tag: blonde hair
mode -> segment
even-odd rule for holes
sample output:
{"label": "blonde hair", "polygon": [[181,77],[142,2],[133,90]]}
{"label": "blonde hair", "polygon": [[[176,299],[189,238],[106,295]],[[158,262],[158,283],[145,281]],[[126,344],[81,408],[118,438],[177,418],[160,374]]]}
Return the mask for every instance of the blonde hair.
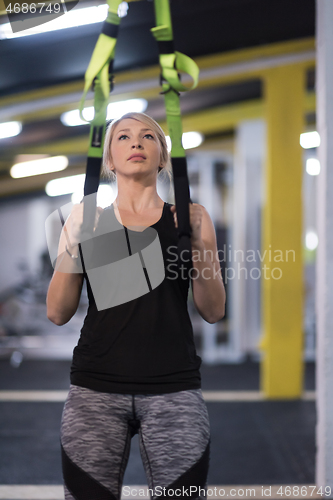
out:
{"label": "blonde hair", "polygon": [[133,119],[141,122],[148,126],[152,130],[154,131],[160,143],[161,149],[160,165],[158,171],[159,173],[165,171],[171,181],[171,168],[169,152],[168,152],[165,134],[159,124],[149,116],[143,113],[133,112],[125,114],[121,117],[110,122],[106,130],[103,154],[103,167],[102,174],[106,177],[110,178],[114,180],[116,176],[114,172],[110,169],[111,159],[111,144],[116,126],[124,119]]}

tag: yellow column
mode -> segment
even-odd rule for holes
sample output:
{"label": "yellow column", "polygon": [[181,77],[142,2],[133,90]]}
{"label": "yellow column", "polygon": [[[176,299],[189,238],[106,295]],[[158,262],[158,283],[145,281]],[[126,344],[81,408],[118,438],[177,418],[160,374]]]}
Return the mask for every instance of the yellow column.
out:
{"label": "yellow column", "polygon": [[304,67],[289,65],[272,69],[267,72],[264,79],[266,104],[267,132],[267,162],[265,176],[265,190],[266,196],[264,208],[262,232],[263,236],[262,251],[264,256],[262,278],[262,311],[263,339],[261,345],[263,352],[261,364],[261,389],[267,398],[296,398],[301,395],[303,384],[303,311],[302,220],[302,153],[299,141],[300,134],[303,130],[303,120],[305,76]]}

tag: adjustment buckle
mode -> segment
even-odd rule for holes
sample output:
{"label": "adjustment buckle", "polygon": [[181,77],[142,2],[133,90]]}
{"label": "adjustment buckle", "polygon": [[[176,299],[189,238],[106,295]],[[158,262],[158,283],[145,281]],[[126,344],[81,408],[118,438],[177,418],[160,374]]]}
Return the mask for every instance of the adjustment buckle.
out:
{"label": "adjustment buckle", "polygon": [[115,75],[111,74],[109,76],[110,90],[110,94],[113,91],[114,87],[114,76]]}
{"label": "adjustment buckle", "polygon": [[163,84],[163,83],[167,83],[169,86],[170,87],[166,90],[159,92],[159,95],[164,95],[171,91],[174,91],[179,97],[180,95],[180,93],[172,87],[171,86],[167,80],[163,77],[162,73],[160,73],[160,79],[159,77],[160,86],[164,85]]}

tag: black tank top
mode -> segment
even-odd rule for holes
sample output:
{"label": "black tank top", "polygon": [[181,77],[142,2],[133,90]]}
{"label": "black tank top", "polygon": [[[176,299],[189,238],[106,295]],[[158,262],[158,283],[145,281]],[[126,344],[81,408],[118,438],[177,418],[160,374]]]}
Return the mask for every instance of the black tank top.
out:
{"label": "black tank top", "polygon": [[[202,360],[197,356],[193,339],[193,331],[187,307],[189,277],[185,269],[179,270],[176,260],[177,244],[178,239],[170,204],[165,202],[160,220],[151,227],[157,231],[163,255],[165,274],[164,280],[158,286],[147,293],[133,300],[101,311],[97,310],[92,291],[87,280],[89,305],[79,341],[74,350],[71,372],[71,383],[80,386],[103,392],[131,394],[158,394],[200,388],[201,382],[199,368]],[[99,227],[107,217],[115,217],[113,205],[102,213],[99,220]]]}

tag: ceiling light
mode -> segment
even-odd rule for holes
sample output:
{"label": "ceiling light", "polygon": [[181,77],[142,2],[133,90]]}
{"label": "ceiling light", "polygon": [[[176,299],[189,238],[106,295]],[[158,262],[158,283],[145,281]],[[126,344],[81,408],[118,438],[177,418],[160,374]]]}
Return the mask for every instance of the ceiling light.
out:
{"label": "ceiling light", "polygon": [[309,250],[314,250],[317,248],[318,244],[318,238],[317,234],[313,231],[308,231],[306,234],[305,242],[306,246]]}
{"label": "ceiling light", "polygon": [[[148,101],[144,99],[131,99],[129,100],[114,102],[109,104],[107,110],[107,120],[116,119],[129,112],[144,112],[148,105]],[[60,119],[63,124],[67,126],[72,126],[87,125],[87,122],[81,119],[80,116],[79,110],[71,110],[73,111],[66,112],[61,115]],[[82,113],[86,120],[91,121],[94,116],[94,107],[93,106],[85,108]]]}
{"label": "ceiling light", "polygon": [[59,171],[64,170],[68,165],[68,158],[64,156],[55,156],[57,157],[52,157],[34,160],[18,163],[14,164],[10,170],[10,175],[14,178],[20,178],[38,175]]}
{"label": "ceiling light", "polygon": [[[60,117],[61,122],[66,126],[71,126],[88,125],[88,123],[80,118],[80,113],[78,109],[74,110],[63,113]],[[93,119],[94,115],[94,107],[92,106],[84,108],[82,113],[84,117],[87,121],[91,121]]]}
{"label": "ceiling light", "polygon": [[306,172],[310,175],[319,175],[320,171],[320,163],[318,159],[313,158],[309,158],[306,162]]}
{"label": "ceiling light", "polygon": [[49,181],[46,185],[45,190],[48,195],[52,197],[64,195],[73,193],[81,189],[83,190],[85,178],[85,174],[78,174],[80,175],[70,176]]}
{"label": "ceiling light", "polygon": [[313,132],[302,133],[300,136],[300,145],[305,149],[307,149],[319,147],[320,143],[320,137],[318,132],[317,131],[313,131]]}
{"label": "ceiling light", "polygon": [[73,204],[77,204],[81,203],[82,200],[84,196],[84,190],[83,188],[73,192],[73,193],[71,197],[71,201]]}
{"label": "ceiling light", "polygon": [[16,136],[20,133],[22,129],[22,125],[21,123],[16,121],[11,121],[13,122],[8,122],[0,123],[0,139]]}
{"label": "ceiling light", "polygon": [[[198,147],[203,141],[204,138],[202,134],[198,132],[189,132],[183,133],[182,138],[182,142],[184,149],[190,149]],[[167,146],[169,153],[171,150],[171,140],[169,136],[166,136]]]}
{"label": "ceiling light", "polygon": [[107,120],[111,120],[119,118],[125,114],[131,112],[136,112],[140,113],[145,111],[148,105],[148,101],[145,99],[130,99],[124,101],[114,102],[109,104],[107,110]]}
{"label": "ceiling light", "polygon": [[[96,202],[98,207],[105,208],[111,205],[116,197],[113,189],[111,185],[107,184],[100,184],[97,193],[97,200]],[[74,192],[72,196],[71,200],[73,204],[77,204],[81,202],[84,196],[84,192],[82,187],[82,189]]]}
{"label": "ceiling light", "polygon": [[118,16],[121,18],[125,17],[127,15],[128,9],[128,3],[126,1],[122,1],[124,2],[121,2],[118,8]]}
{"label": "ceiling light", "polygon": [[198,147],[203,141],[203,135],[198,132],[188,132],[184,133],[182,137],[182,141],[184,149],[189,149]]}
{"label": "ceiling light", "polygon": [[[15,21],[12,23],[5,23],[0,28],[0,39],[8,39],[15,38],[69,28],[102,22],[106,19],[108,12],[108,7],[107,3],[102,5],[89,7],[78,9],[73,9],[60,16],[50,21],[48,16],[39,17],[40,25],[26,29],[23,28],[23,21]],[[118,12],[119,17],[123,17],[127,15],[128,6],[127,2],[123,2],[119,5]],[[15,27],[15,34],[12,30],[12,26]]]}

